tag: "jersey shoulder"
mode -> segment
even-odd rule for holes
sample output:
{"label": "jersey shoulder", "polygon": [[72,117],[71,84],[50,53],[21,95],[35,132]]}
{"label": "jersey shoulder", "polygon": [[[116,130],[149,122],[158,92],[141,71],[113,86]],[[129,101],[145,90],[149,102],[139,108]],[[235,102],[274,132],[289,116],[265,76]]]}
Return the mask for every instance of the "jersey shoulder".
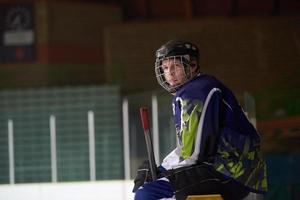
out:
{"label": "jersey shoulder", "polygon": [[208,94],[212,89],[221,87],[222,84],[214,77],[210,75],[202,74],[200,74],[184,85],[176,94],[176,96],[184,97],[186,99],[196,99],[194,98],[201,99],[205,99]]}

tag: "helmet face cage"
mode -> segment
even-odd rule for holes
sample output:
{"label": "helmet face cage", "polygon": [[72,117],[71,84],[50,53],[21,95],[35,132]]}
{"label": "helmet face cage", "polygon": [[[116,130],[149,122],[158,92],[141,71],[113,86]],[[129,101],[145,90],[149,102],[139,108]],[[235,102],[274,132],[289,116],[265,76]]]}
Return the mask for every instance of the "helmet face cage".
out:
{"label": "helmet face cage", "polygon": [[[182,55],[178,56],[172,56],[164,58],[157,58],[155,64],[155,71],[157,80],[160,85],[165,89],[171,93],[175,93],[178,88],[179,88],[189,80],[192,78],[191,71],[190,56],[188,55]],[[170,85],[166,79],[166,73],[163,68],[163,61],[167,61],[172,62],[173,68],[169,73],[172,73],[174,77],[175,76],[177,80],[184,79],[181,82],[176,85]],[[183,69],[183,76],[185,77],[178,77],[178,72]],[[179,66],[177,65],[180,64]]]}
{"label": "helmet face cage", "polygon": [[[160,85],[165,89],[171,93],[175,93],[180,87],[188,81],[193,78],[191,72],[192,63],[192,59],[198,62],[198,48],[194,45],[190,43],[178,41],[170,41],[157,50],[156,53],[155,71],[157,80]],[[170,85],[166,79],[166,75],[163,68],[162,62],[166,60],[170,62],[174,62],[170,65],[173,65],[171,72],[176,79],[180,80],[178,84],[174,85]],[[180,70],[184,70],[179,73],[183,73],[184,77],[176,77]],[[180,66],[177,66],[179,62]]]}

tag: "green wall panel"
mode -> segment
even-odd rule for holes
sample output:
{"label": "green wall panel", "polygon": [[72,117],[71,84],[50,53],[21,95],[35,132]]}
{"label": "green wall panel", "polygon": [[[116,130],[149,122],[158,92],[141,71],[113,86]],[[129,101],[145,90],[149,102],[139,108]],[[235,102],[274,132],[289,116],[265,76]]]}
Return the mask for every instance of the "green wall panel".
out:
{"label": "green wall panel", "polygon": [[90,180],[88,124],[88,111],[94,111],[96,168],[96,180],[109,179],[123,179],[123,171],[122,135],[121,126],[121,113],[119,88],[115,86],[93,86],[89,87],[73,87],[42,89],[37,89],[10,91],[4,91],[0,92],[0,174],[0,183],[9,183],[8,133],[8,119],[13,120],[14,134],[15,183],[40,182],[51,182],[50,126],[49,121],[51,115],[55,116],[56,122],[56,141],[57,163],[57,177],[58,181],[83,181]]}

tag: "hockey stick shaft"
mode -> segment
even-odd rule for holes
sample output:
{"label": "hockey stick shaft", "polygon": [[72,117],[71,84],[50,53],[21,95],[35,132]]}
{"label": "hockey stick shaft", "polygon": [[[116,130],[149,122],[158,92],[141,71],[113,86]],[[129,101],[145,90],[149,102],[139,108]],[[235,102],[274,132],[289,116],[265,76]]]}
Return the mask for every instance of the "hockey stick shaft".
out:
{"label": "hockey stick shaft", "polygon": [[150,165],[150,170],[152,178],[152,180],[156,180],[157,178],[156,170],[156,166],[154,154],[152,141],[151,138],[151,134],[150,130],[149,121],[148,108],[144,107],[141,107],[140,110],[140,115],[144,132],[145,139],[146,143],[148,157]]}

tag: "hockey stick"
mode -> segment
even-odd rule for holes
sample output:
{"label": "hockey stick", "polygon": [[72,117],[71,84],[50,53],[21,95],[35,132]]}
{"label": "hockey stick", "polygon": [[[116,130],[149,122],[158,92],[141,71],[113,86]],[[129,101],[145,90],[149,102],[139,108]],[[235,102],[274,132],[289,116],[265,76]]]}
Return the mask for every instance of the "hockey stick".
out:
{"label": "hockey stick", "polygon": [[154,158],[153,146],[151,138],[151,135],[149,123],[148,108],[144,107],[141,107],[140,110],[140,115],[143,128],[144,132],[145,139],[147,148],[147,152],[150,165],[150,170],[152,178],[153,181],[157,179],[156,169],[155,156]]}

